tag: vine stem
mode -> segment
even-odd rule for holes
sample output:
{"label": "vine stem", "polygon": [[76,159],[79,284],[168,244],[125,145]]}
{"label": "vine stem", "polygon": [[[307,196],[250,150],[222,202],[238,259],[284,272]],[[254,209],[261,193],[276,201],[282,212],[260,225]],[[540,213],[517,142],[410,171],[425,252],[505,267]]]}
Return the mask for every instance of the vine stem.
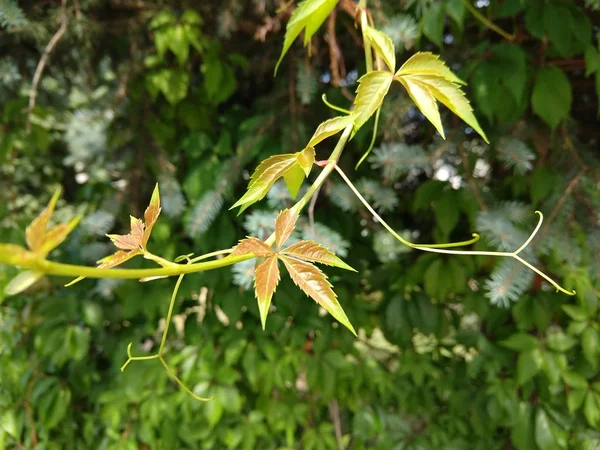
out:
{"label": "vine stem", "polygon": [[472,15],[484,25],[490,29],[503,37],[507,40],[511,42],[517,38],[514,34],[510,34],[495,24],[482,14],[473,6],[469,0],[463,0],[463,3]]}
{"label": "vine stem", "polygon": [[464,250],[450,250],[430,245],[421,245],[412,243],[404,239],[391,227],[385,222],[361,194],[341,169],[336,164],[335,168],[339,174],[353,192],[361,202],[369,211],[375,219],[379,221],[386,230],[402,243],[411,248],[427,252],[456,255],[488,256],[505,257],[513,258],[533,271],[554,286],[557,290],[569,295],[576,295],[576,290],[569,291],[563,288],[547,275],[519,256],[519,253],[523,251],[531,242],[541,227],[543,220],[543,214],[539,211],[535,211],[539,216],[539,220],[537,226],[523,245],[513,252],[474,251]]}

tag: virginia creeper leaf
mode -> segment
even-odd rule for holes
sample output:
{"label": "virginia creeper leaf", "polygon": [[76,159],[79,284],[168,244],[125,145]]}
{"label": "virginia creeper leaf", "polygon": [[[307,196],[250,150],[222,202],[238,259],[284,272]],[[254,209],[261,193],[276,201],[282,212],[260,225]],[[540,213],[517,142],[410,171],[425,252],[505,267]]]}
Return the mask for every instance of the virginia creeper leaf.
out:
{"label": "virginia creeper leaf", "polygon": [[8,296],[16,295],[24,291],[30,287],[43,276],[43,273],[38,272],[29,270],[17,274],[8,284],[5,288],[5,294]]}
{"label": "virginia creeper leaf", "polygon": [[443,139],[446,137],[442,126],[441,119],[435,97],[428,87],[409,78],[402,77],[398,79],[406,89],[409,95],[419,109],[434,126]]}
{"label": "virginia creeper leaf", "polygon": [[442,77],[448,81],[458,84],[466,85],[466,82],[457,77],[438,56],[428,52],[420,52],[415,54],[406,61],[395,74],[396,78],[407,75],[426,75]]}
{"label": "virginia creeper leaf", "polygon": [[277,248],[281,248],[281,247],[289,237],[293,231],[295,227],[299,215],[290,210],[286,209],[281,211],[276,219],[275,226],[276,244]]}
{"label": "virginia creeper leaf", "polygon": [[336,134],[348,126],[352,124],[354,119],[352,115],[348,115],[344,116],[340,116],[333,118],[321,123],[316,130],[313,135],[309,142],[308,146],[314,147],[323,140],[331,136]]}
{"label": "virginia creeper leaf", "polygon": [[297,160],[300,166],[304,172],[306,177],[308,177],[310,173],[315,160],[315,151],[312,146],[308,146],[297,155]]}
{"label": "virginia creeper leaf", "polygon": [[364,124],[376,111],[380,107],[387,92],[394,78],[392,73],[384,71],[373,71],[366,74],[359,79],[359,85],[357,90],[353,113],[355,129],[360,129]]}
{"label": "virginia creeper leaf", "polygon": [[264,256],[262,257],[273,255],[273,249],[264,242],[256,238],[252,237],[249,237],[240,241],[231,254],[235,256],[236,255],[241,255],[251,253],[257,256]]}
{"label": "virginia creeper leaf", "polygon": [[296,198],[301,187],[305,177],[305,173],[303,169],[297,161],[285,172],[284,176],[284,180],[287,188],[293,200]]}
{"label": "virginia creeper leaf", "polygon": [[568,117],[571,108],[572,98],[572,87],[568,78],[561,69],[553,66],[549,66],[538,70],[534,84],[531,100],[533,111],[540,117],[553,129],[563,120]]}
{"label": "virginia creeper leaf", "polygon": [[263,331],[265,328],[266,320],[273,294],[275,291],[280,278],[280,275],[278,267],[278,260],[276,255],[272,255],[264,261],[256,266],[255,273],[255,294],[257,299]]}
{"label": "virginia creeper leaf", "polygon": [[364,30],[365,37],[367,38],[377,54],[383,59],[391,71],[393,72],[395,69],[396,62],[394,45],[392,39],[386,34],[367,25]]}
{"label": "virginia creeper leaf", "polygon": [[312,264],[285,256],[279,256],[285,265],[287,270],[295,284],[304,292],[324,308],[335,318],[342,324],[348,328],[352,333],[356,335],[356,333],[339,303],[330,283],[327,280],[325,274]]}
{"label": "virginia creeper leaf", "polygon": [[282,251],[281,254],[303,259],[306,261],[319,263],[352,271],[356,271],[328,249],[313,241],[309,241],[303,240],[291,245]]}
{"label": "virginia creeper leaf", "polygon": [[252,204],[262,199],[267,193],[274,183],[286,173],[297,161],[297,154],[286,154],[269,158],[259,165],[252,177],[247,191],[230,209],[241,206],[240,212]]}
{"label": "virginia creeper leaf", "polygon": [[130,216],[131,231],[126,235],[115,235],[117,234],[107,235],[118,249],[127,251],[141,249],[144,236],[144,223],[143,221],[132,216]]}
{"label": "virginia creeper leaf", "polygon": [[38,252],[38,254],[44,257],[48,255],[50,251],[59,246],[73,229],[77,226],[81,218],[79,215],[70,221],[66,224],[60,224],[54,227],[49,231],[47,232],[45,237],[44,242],[41,248]]}
{"label": "virginia creeper leaf", "polygon": [[287,24],[283,47],[281,54],[276,64],[275,73],[276,74],[279,66],[285,55],[298,35],[299,35],[304,28],[304,45],[306,46],[314,34],[336,6],[338,0],[303,0],[296,8]]}
{"label": "virginia creeper leaf", "polygon": [[33,252],[38,252],[44,244],[46,234],[47,226],[51,217],[61,192],[61,188],[58,188],[53,195],[48,205],[31,223],[26,229],[25,235],[28,246]]}
{"label": "virginia creeper leaf", "polygon": [[152,231],[152,229],[161,212],[160,199],[158,182],[155,186],[149,205],[145,211],[144,215],[145,229],[142,243],[144,247],[146,246]]}
{"label": "virginia creeper leaf", "polygon": [[441,102],[476,131],[488,144],[489,142],[472,111],[473,110],[463,91],[455,84],[443,78],[432,76],[411,75],[404,77],[405,79],[409,77],[427,87],[437,100]]}
{"label": "virginia creeper leaf", "polygon": [[138,255],[142,254],[141,250],[126,251],[120,250],[112,254],[107,256],[97,261],[98,265],[98,268],[111,268],[121,264]]}

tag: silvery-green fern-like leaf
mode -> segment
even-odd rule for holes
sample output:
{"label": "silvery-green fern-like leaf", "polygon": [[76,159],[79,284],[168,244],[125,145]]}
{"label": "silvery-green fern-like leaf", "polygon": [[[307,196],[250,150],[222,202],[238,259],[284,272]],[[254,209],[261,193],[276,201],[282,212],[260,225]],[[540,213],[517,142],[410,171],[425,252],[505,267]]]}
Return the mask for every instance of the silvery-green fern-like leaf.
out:
{"label": "silvery-green fern-like leaf", "polygon": [[251,259],[232,265],[233,280],[234,284],[243,288],[244,290],[249,291],[253,289],[254,283],[254,274],[256,259]]}
{"label": "silvery-green fern-like leaf", "polygon": [[181,187],[175,178],[167,176],[163,176],[159,178],[160,193],[162,202],[161,201],[162,212],[167,216],[171,218],[178,217],[185,211],[186,205],[186,201],[181,189]]}
{"label": "silvery-green fern-like leaf", "polygon": [[387,23],[380,29],[391,38],[394,46],[397,50],[404,49],[408,50],[412,48],[421,35],[420,29],[418,24],[412,16],[402,14],[391,17]]}
{"label": "silvery-green fern-like leaf", "polygon": [[21,27],[27,24],[28,21],[23,11],[16,1],[10,0],[0,0],[0,27],[5,28],[10,28]]}
{"label": "silvery-green fern-like leaf", "polygon": [[314,227],[309,224],[304,224],[302,231],[302,238],[308,240],[312,240],[327,248],[338,256],[343,258],[347,256],[350,245],[346,240],[344,240],[340,234],[328,227],[320,223],[314,223]]}
{"label": "silvery-green fern-like leaf", "polygon": [[484,285],[486,292],[485,296],[488,297],[493,304],[503,307],[509,307],[511,301],[516,302],[530,286],[534,276],[533,272],[528,270],[516,260],[505,258],[499,262]]}
{"label": "silvery-green fern-like leaf", "polygon": [[187,234],[192,237],[198,237],[208,229],[220,211],[223,205],[223,198],[221,193],[217,191],[208,191],[200,199],[189,214],[185,222],[185,229]]}
{"label": "silvery-green fern-like leaf", "polygon": [[335,182],[331,188],[328,195],[331,202],[337,206],[341,209],[348,212],[352,212],[357,211],[360,205],[359,201],[354,194],[346,184],[342,182]]}
{"label": "silvery-green fern-like leaf", "polygon": [[525,174],[533,169],[532,161],[536,158],[535,154],[523,141],[510,137],[508,138],[503,138],[499,141],[497,146],[498,156],[506,168],[513,168],[515,172],[521,175]]}
{"label": "silvery-green fern-like leaf", "polygon": [[390,144],[383,144],[379,147],[375,149],[369,159],[372,168],[380,170],[383,178],[392,182],[397,180],[411,170],[416,169],[423,169],[429,167],[431,164],[428,156],[421,146],[409,145],[402,143],[392,143]]}

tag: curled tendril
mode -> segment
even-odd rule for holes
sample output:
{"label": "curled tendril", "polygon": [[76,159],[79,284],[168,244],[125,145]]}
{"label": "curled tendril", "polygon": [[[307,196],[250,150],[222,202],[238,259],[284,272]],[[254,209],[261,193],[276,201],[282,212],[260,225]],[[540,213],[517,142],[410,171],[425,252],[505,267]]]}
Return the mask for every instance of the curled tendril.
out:
{"label": "curled tendril", "polygon": [[321,98],[325,105],[334,110],[345,114],[350,115],[352,111],[334,105],[327,100],[326,94],[323,94]]}
{"label": "curled tendril", "polygon": [[[167,314],[165,328],[162,335],[160,345],[157,353],[152,355],[142,356],[133,356],[131,352],[132,346],[132,342],[129,343],[127,347],[127,353],[128,359],[121,368],[122,372],[133,361],[158,359],[161,363],[171,378],[187,393],[197,400],[202,401],[209,401],[213,399],[213,397],[206,398],[196,395],[176,374],[164,359],[164,349],[170,325],[175,302],[182,280],[185,275],[181,274],[178,278],[171,296],[168,312]],[[213,254],[203,255],[195,259],[196,260],[207,258],[214,255],[214,253],[224,253],[231,250],[230,248],[226,251],[214,252]],[[188,256],[188,264],[192,261]]]}
{"label": "curled tendril", "polygon": [[[389,226],[377,213],[360,193],[357,189],[340,168],[336,164],[335,168],[342,178],[357,197],[375,218],[398,240],[408,247],[423,251],[435,253],[458,255],[490,256],[509,257],[516,260],[546,280],[559,291],[572,296],[576,294],[575,290],[570,291],[565,289],[543,272],[519,256],[519,255],[531,242],[539,231],[543,222],[543,214],[539,211],[535,211],[539,218],[537,226],[525,242],[516,250],[512,252],[477,251],[459,250],[446,250],[445,248],[463,245],[467,245],[467,241],[460,243],[426,245],[416,244],[410,242],[404,239]],[[479,239],[479,234],[473,234],[474,238],[473,242]]]}

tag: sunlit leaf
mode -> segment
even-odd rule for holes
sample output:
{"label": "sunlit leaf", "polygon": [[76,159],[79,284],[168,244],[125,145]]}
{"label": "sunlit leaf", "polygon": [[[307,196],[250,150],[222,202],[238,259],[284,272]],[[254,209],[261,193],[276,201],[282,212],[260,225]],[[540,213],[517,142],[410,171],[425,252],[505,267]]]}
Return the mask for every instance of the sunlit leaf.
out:
{"label": "sunlit leaf", "polygon": [[306,177],[308,177],[314,164],[315,160],[315,152],[314,147],[308,146],[298,154],[297,159],[298,163],[304,172]]}
{"label": "sunlit leaf", "polygon": [[60,224],[52,228],[46,235],[42,246],[38,253],[43,257],[47,256],[52,250],[60,245],[65,239],[72,230],[76,227],[82,217],[78,216],[69,221],[67,224]]}
{"label": "sunlit leaf", "polygon": [[18,266],[23,265],[26,261],[37,257],[37,255],[20,246],[12,244],[0,244],[0,254],[2,257],[2,262],[12,265]]}
{"label": "sunlit leaf", "polygon": [[255,294],[257,299],[260,315],[263,331],[265,328],[266,321],[272,297],[275,291],[280,278],[277,255],[273,255],[268,258],[257,266],[255,270]]}
{"label": "sunlit leaf", "polygon": [[24,291],[30,287],[43,276],[43,273],[38,272],[29,270],[20,273],[11,280],[5,288],[5,294],[8,296],[16,295]]}
{"label": "sunlit leaf", "polygon": [[264,242],[256,238],[252,237],[248,237],[248,238],[241,240],[237,246],[234,249],[231,255],[241,255],[250,253],[256,256],[269,256],[273,254],[273,249]]}
{"label": "sunlit leaf", "polygon": [[298,35],[304,30],[304,45],[306,46],[314,34],[318,29],[337,4],[337,0],[305,0],[296,7],[287,25],[285,37],[282,51],[275,68],[275,73],[277,73],[278,68],[285,55]]}
{"label": "sunlit leaf", "polygon": [[394,76],[390,72],[384,71],[373,71],[368,73],[359,79],[359,85],[356,92],[357,93],[355,101],[353,114],[355,127],[358,131],[382,104],[384,98],[388,91]]}
{"label": "sunlit leaf", "polygon": [[340,116],[333,118],[321,123],[316,130],[310,140],[308,145],[314,147],[323,140],[331,136],[336,134],[345,128],[353,123],[354,119],[352,115],[348,115],[346,116]]}
{"label": "sunlit leaf", "polygon": [[441,119],[435,97],[428,87],[411,79],[407,79],[404,77],[398,79],[403,84],[411,98],[422,113],[434,126],[440,135],[445,139],[445,134],[442,126]]}
{"label": "sunlit leaf", "polygon": [[369,26],[366,26],[364,30],[365,37],[368,39],[371,45],[379,56],[383,59],[392,72],[395,70],[396,61],[394,45],[390,37],[384,33]]}
{"label": "sunlit leaf", "polygon": [[455,75],[438,56],[428,52],[420,52],[415,54],[406,61],[395,74],[395,77],[408,75],[439,76],[453,83],[465,85],[466,83]]}
{"label": "sunlit leaf", "polygon": [[111,268],[121,264],[138,255],[142,254],[142,250],[126,251],[120,250],[115,253],[105,257],[98,261],[98,268]]}
{"label": "sunlit leaf", "polygon": [[303,169],[297,161],[288,169],[284,175],[284,180],[287,188],[293,200],[296,198],[305,178],[305,173]]}
{"label": "sunlit leaf", "polygon": [[32,251],[36,252],[40,251],[45,241],[47,227],[61,193],[61,189],[58,187],[47,206],[31,223],[26,229],[25,235],[28,246]]}
{"label": "sunlit leaf", "polygon": [[312,264],[285,256],[279,256],[285,265],[287,270],[295,284],[304,292],[324,308],[335,318],[342,324],[348,328],[352,333],[356,335],[356,333],[339,303],[330,283],[327,280],[325,274]]}
{"label": "sunlit leaf", "polygon": [[145,230],[143,235],[143,239],[142,244],[145,248],[150,237],[153,227],[161,212],[159,188],[158,183],[155,186],[149,205],[146,209],[144,214]]}
{"label": "sunlit leaf", "polygon": [[275,224],[276,246],[280,248],[290,236],[294,230],[296,223],[298,219],[298,214],[293,213],[291,210],[286,209],[286,210],[281,211],[276,220]]}
{"label": "sunlit leaf", "polygon": [[352,271],[356,271],[344,262],[332,252],[314,241],[302,240],[284,249],[281,254],[296,257],[310,262],[314,262],[337,267]]}
{"label": "sunlit leaf", "polygon": [[297,154],[286,154],[269,158],[259,165],[252,177],[247,191],[230,209],[240,206],[244,209],[263,198],[275,182],[285,174],[297,161]]}
{"label": "sunlit leaf", "polygon": [[131,232],[126,235],[107,235],[118,249],[127,251],[132,250],[141,249],[144,236],[144,222],[130,215]]}

